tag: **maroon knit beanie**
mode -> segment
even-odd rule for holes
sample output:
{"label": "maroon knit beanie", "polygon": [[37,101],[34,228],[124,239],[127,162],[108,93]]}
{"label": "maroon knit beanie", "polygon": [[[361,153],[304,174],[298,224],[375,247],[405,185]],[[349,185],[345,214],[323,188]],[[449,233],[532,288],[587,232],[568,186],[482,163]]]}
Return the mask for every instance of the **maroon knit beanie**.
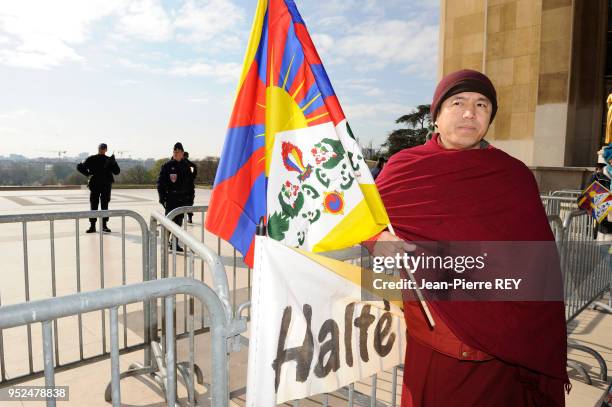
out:
{"label": "maroon knit beanie", "polygon": [[430,111],[434,122],[435,122],[441,106],[444,101],[448,98],[459,93],[466,92],[474,92],[479,93],[488,98],[492,104],[492,112],[490,122],[492,122],[496,114],[498,107],[495,87],[487,76],[477,71],[468,69],[463,69],[449,74],[442,78],[435,90]]}

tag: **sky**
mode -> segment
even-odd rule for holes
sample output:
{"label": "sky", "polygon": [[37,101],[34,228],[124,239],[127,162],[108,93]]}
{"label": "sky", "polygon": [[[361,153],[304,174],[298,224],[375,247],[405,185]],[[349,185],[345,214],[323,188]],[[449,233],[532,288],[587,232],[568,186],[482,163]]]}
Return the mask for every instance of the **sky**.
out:
{"label": "sky", "polygon": [[[82,152],[94,153],[99,142],[107,142],[110,151],[123,157],[142,158],[169,156],[175,141],[181,141],[194,158],[220,156],[257,0],[4,0],[0,4],[0,155],[19,154],[29,157],[56,156],[60,150],[72,157]],[[437,74],[439,22],[439,0],[295,0],[310,33],[354,133],[363,145],[380,145],[392,129],[402,127],[393,121],[419,104],[430,103]]]}

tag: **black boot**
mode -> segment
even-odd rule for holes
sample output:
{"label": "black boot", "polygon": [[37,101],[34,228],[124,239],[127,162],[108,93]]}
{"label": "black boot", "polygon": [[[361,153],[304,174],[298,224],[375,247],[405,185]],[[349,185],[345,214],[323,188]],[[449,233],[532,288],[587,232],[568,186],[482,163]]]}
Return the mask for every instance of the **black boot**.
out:
{"label": "black boot", "polygon": [[103,232],[110,233],[111,233],[111,230],[108,228],[106,223],[104,223],[102,228]]}
{"label": "black boot", "polygon": [[[184,250],[179,244],[177,240],[176,245],[176,252],[184,252]],[[173,243],[171,240],[169,243],[169,250],[171,253],[174,249]]]}
{"label": "black boot", "polygon": [[90,225],[89,229],[86,230],[86,233],[95,233],[96,231],[95,223],[90,223]]}

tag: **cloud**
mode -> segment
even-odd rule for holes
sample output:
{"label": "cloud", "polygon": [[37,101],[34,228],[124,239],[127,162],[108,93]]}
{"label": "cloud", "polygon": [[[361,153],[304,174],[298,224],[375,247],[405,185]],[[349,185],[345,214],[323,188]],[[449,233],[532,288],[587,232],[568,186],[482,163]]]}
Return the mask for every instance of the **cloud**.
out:
{"label": "cloud", "polygon": [[359,103],[353,104],[349,103],[343,105],[343,109],[346,111],[348,120],[358,120],[362,121],[365,119],[381,119],[379,122],[390,124],[391,122],[387,119],[399,117],[407,112],[413,110],[412,106],[408,106],[403,104],[390,102],[376,103],[372,103]]}
{"label": "cloud", "polygon": [[3,122],[15,120],[19,119],[26,115],[30,113],[30,111],[26,109],[15,109],[17,110],[13,110],[2,113],[0,113],[0,122]]}
{"label": "cloud", "polygon": [[155,42],[158,41],[166,41],[172,38],[173,30],[173,25],[169,16],[162,6],[160,0],[137,0],[129,2],[126,7],[121,10],[118,20],[118,26],[121,32],[125,34],[142,40]]}
{"label": "cloud", "polygon": [[209,97],[203,96],[198,96],[200,97],[195,97],[187,98],[186,100],[191,103],[198,104],[208,104],[210,101]]}
{"label": "cloud", "polygon": [[243,9],[238,7],[231,0],[211,0],[204,2],[191,0],[187,0],[179,11],[174,24],[177,31],[177,40],[189,43],[205,43],[214,38],[231,45],[237,44],[239,39],[233,32],[245,19],[245,14]]}
{"label": "cloud", "polygon": [[377,81],[372,78],[362,78],[358,79],[346,79],[337,81],[338,88],[351,91],[350,93],[353,94],[357,92],[369,97],[378,97],[384,95],[385,93],[380,86],[377,85]]}
{"label": "cloud", "polygon": [[[356,5],[349,1],[343,0],[325,0],[327,1],[316,2],[316,8],[320,14],[325,15],[339,15],[344,13],[355,7]],[[304,6],[298,4],[298,9],[300,9]],[[303,4],[307,0],[303,0],[299,2]]]}
{"label": "cloud", "polygon": [[316,2],[316,6],[306,0],[302,0],[298,6],[302,7],[314,41],[326,65],[338,65],[361,73],[381,70],[389,68],[397,72],[410,72],[420,77],[433,78],[436,70],[438,47],[438,18],[439,0],[328,0],[321,2]]}
{"label": "cloud", "polygon": [[130,79],[124,79],[126,80],[122,80],[119,82],[119,86],[130,86],[137,85],[142,83],[142,81]]}
{"label": "cloud", "polygon": [[169,67],[156,67],[141,63],[135,62],[125,59],[120,59],[118,62],[125,67],[140,72],[157,75],[168,75],[180,77],[212,77],[216,79],[221,83],[236,82],[240,75],[242,68],[240,64],[236,63],[213,62],[209,63],[201,62],[185,62],[175,63]]}
{"label": "cloud", "polygon": [[318,29],[326,30],[343,29],[350,27],[350,23],[347,17],[342,15],[331,15],[327,16],[322,16],[313,20],[312,25]]}
{"label": "cloud", "polygon": [[208,76],[217,78],[221,82],[236,82],[240,76],[241,70],[241,65],[234,63],[193,63],[191,64],[180,64],[168,70],[169,74],[177,76]]}
{"label": "cloud", "polygon": [[120,65],[133,70],[150,74],[163,74],[167,72],[162,68],[157,67],[153,67],[149,65],[132,61],[124,58],[117,59],[117,61]]}
{"label": "cloud", "polygon": [[21,0],[23,1],[2,2],[0,6],[0,33],[3,39],[0,43],[0,63],[11,66],[44,69],[59,65],[65,62],[78,62],[84,59],[74,48],[74,45],[83,43],[89,36],[89,27],[91,23],[113,12],[118,4],[116,0],[94,0],[85,2],[77,0],[38,1],[33,0]]}
{"label": "cloud", "polygon": [[[187,0],[174,8],[165,9],[161,0],[56,0],[50,1],[20,0],[0,2],[0,64],[37,69],[48,69],[67,63],[85,63],[85,58],[80,52],[80,47],[92,40],[95,32],[97,41],[107,44],[106,49],[114,53],[124,50],[131,40],[158,43],[173,41],[204,47],[208,50],[240,48],[245,32],[235,30],[245,21],[244,10],[229,0],[209,0],[205,1]],[[109,45],[105,38],[120,46]]]}
{"label": "cloud", "polygon": [[400,64],[423,76],[430,76],[435,75],[435,70],[438,47],[438,27],[433,25],[425,25],[417,21],[387,20],[389,21],[372,21],[362,25],[356,30],[336,40],[334,49],[339,55],[356,62],[355,69],[362,70],[377,70],[385,68],[392,64]]}
{"label": "cloud", "polygon": [[313,34],[312,37],[313,42],[316,48],[319,53],[326,53],[332,50],[334,43],[334,39],[331,35],[325,34]]}
{"label": "cloud", "polygon": [[440,7],[440,0],[416,0],[418,5],[419,5],[425,8],[435,9],[439,9]]}

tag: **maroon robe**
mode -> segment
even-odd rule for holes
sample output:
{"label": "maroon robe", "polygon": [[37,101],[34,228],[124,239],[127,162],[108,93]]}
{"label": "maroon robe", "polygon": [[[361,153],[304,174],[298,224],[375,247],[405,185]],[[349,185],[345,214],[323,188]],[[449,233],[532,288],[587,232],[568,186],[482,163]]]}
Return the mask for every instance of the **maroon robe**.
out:
{"label": "maroon robe", "polygon": [[[402,406],[564,406],[564,384],[569,385],[566,367],[566,328],[563,301],[508,301],[486,302],[430,301],[432,308],[459,340],[469,346],[493,356],[493,360],[476,362],[459,360],[441,353],[408,337],[403,389]],[[493,147],[470,150],[444,150],[438,143],[436,134],[433,139],[421,146],[404,150],[391,157],[376,182],[396,234],[407,241],[554,241],[533,175],[522,162]],[[408,332],[412,324],[425,322],[407,320]],[[559,282],[562,277],[557,267]]]}

